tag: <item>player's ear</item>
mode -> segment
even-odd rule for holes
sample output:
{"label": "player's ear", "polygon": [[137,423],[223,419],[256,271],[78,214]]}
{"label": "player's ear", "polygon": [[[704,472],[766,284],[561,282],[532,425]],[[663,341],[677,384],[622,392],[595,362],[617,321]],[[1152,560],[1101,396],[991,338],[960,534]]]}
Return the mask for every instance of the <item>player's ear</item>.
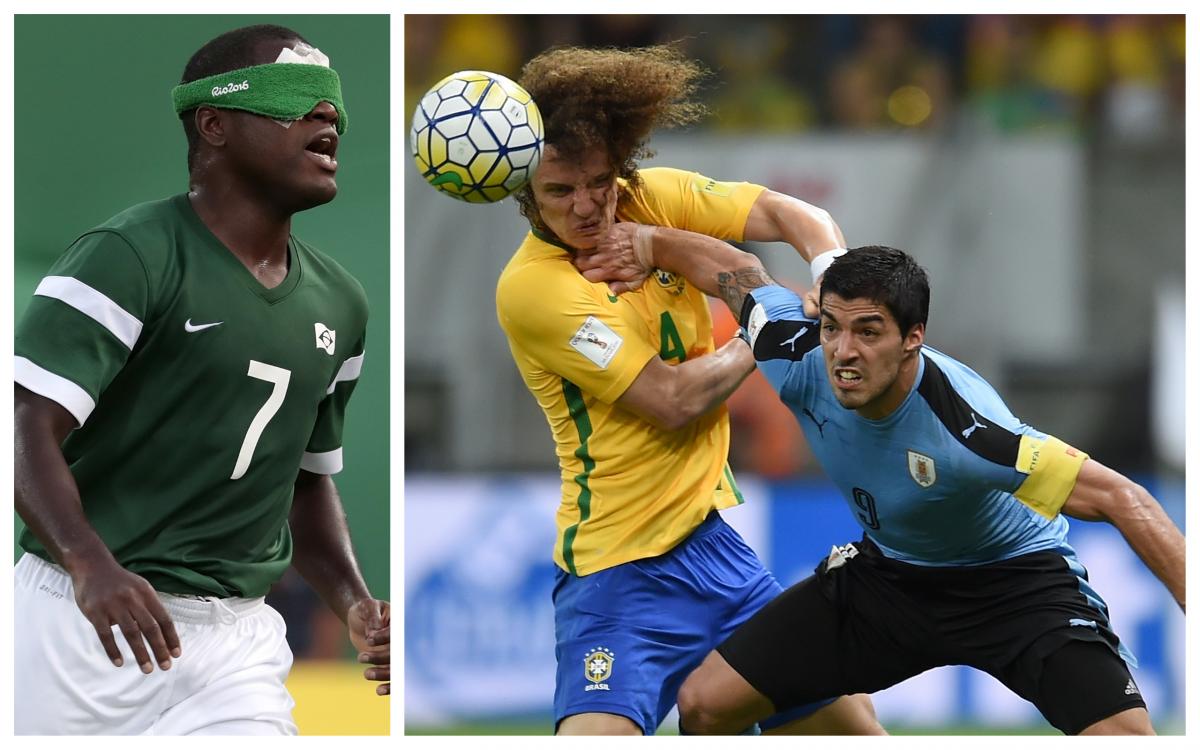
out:
{"label": "player's ear", "polygon": [[909,331],[904,338],[903,348],[906,353],[911,353],[917,351],[923,344],[925,327],[925,323],[916,323]]}
{"label": "player's ear", "polygon": [[193,116],[196,130],[200,137],[209,144],[215,146],[223,146],[226,141],[225,123],[221,111],[215,108],[202,106],[197,108]]}

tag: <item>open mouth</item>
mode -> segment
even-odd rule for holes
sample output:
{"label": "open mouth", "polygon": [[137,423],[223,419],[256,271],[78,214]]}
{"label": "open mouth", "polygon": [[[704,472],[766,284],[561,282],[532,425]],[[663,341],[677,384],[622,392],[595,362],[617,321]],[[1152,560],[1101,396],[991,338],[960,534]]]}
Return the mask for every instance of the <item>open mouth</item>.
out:
{"label": "open mouth", "polygon": [[334,129],[330,128],[318,132],[314,137],[305,147],[306,152],[322,167],[333,172],[337,168],[336,153],[338,142],[338,135]]}
{"label": "open mouth", "polygon": [[856,370],[844,368],[835,368],[833,371],[834,381],[837,386],[844,389],[851,389],[856,387],[861,383],[862,379],[861,373],[857,372]]}

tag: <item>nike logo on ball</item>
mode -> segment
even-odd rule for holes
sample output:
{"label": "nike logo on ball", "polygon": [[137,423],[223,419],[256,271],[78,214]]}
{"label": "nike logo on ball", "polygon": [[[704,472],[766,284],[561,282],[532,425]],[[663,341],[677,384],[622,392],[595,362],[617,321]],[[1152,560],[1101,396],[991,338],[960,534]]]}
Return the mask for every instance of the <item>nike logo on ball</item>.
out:
{"label": "nike logo on ball", "polygon": [[447,172],[438,175],[429,181],[431,185],[436,187],[448,183],[453,185],[457,188],[461,189],[464,185],[462,178],[458,174],[451,172]]}
{"label": "nike logo on ball", "polygon": [[220,321],[211,323],[199,324],[192,324],[190,317],[185,323],[184,327],[186,332],[190,333],[221,325],[225,321]]}

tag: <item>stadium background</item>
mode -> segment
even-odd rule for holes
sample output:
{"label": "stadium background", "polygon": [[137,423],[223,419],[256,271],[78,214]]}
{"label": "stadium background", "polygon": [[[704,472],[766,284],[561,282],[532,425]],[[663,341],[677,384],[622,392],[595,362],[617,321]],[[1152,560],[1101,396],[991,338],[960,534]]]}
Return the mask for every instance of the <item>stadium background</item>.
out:
{"label": "stadium background", "polygon": [[[168,96],[191,54],[208,40],[232,28],[257,23],[276,23],[296,30],[325,52],[340,74],[352,126],[339,147],[339,194],[335,202],[297,216],[293,231],[335,257],[364,283],[372,309],[366,366],[348,411],[344,444],[347,468],[337,478],[363,573],[374,595],[389,599],[389,435],[386,418],[389,396],[389,35],[387,16],[17,16],[15,22],[15,97],[20,114],[15,120],[15,244],[14,313],[18,321],[39,278],[77,235],[131,205],[187,190],[186,141]],[[291,570],[269,599],[285,616],[296,663],[288,683],[297,702],[295,716],[303,734],[388,734],[390,699],[376,697],[373,684],[364,681],[342,625]]]}
{"label": "stadium background", "polygon": [[[997,387],[1017,415],[1147,484],[1183,527],[1184,20],[1182,16],[741,16],[409,16],[405,18],[405,112],[410,113],[429,85],[457,69],[478,68],[517,77],[522,62],[553,44],[636,45],[676,40],[715,72],[704,94],[714,113],[700,128],[656,137],[657,163],[695,169],[719,180],[754,180],[830,209],[852,245],[882,243],[909,249],[929,268],[933,287],[929,342],[971,364]],[[512,203],[472,207],[435,194],[410,166],[405,174],[405,732],[549,734],[553,671],[550,555],[559,484],[545,420],[520,380],[494,313],[494,281],[527,229]],[[725,514],[786,583],[803,577],[831,543],[858,538],[858,529],[808,453],[790,415],[752,377],[731,401],[734,443],[731,460],[749,502]],[[1072,540],[1142,666],[1135,672],[1160,733],[1183,732],[1184,617],[1111,527],[1073,522]],[[951,667],[935,670],[875,696],[882,721],[895,732],[1052,732],[1034,711],[986,677]],[[755,246],[776,278],[803,289],[808,269],[787,249]]]}

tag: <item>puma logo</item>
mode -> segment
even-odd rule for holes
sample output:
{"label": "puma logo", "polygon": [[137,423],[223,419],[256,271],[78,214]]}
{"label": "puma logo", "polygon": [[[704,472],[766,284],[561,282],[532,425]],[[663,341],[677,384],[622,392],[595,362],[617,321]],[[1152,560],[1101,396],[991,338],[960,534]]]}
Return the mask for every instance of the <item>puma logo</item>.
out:
{"label": "puma logo", "polygon": [[802,413],[808,417],[812,421],[819,431],[819,435],[823,438],[823,426],[829,421],[829,417],[819,422],[818,422],[814,414],[807,408],[803,408]]}
{"label": "puma logo", "polygon": [[978,422],[974,413],[972,411],[971,416],[973,423],[971,426],[962,431],[962,435],[964,439],[968,439],[973,432],[978,428],[982,428],[986,429],[986,425]]}
{"label": "puma logo", "polygon": [[808,331],[808,327],[803,325],[794,336],[787,340],[781,342],[780,346],[790,345],[790,349],[794,354],[796,341]]}

